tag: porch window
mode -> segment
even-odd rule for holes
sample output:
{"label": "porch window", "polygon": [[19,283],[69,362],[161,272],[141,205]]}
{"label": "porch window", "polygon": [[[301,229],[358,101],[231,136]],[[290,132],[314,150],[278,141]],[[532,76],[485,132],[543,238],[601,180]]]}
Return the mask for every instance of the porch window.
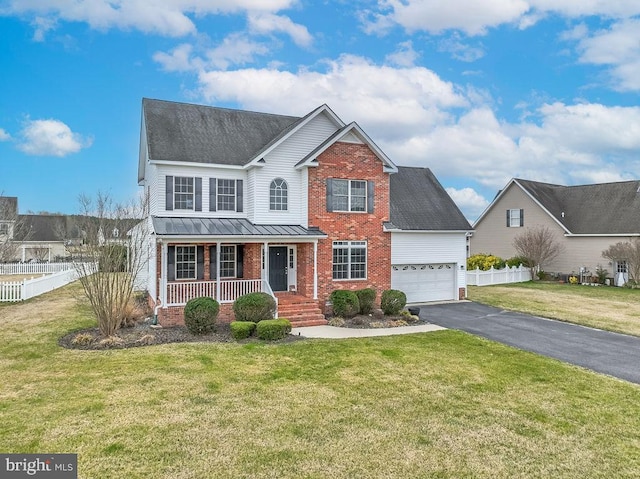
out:
{"label": "porch window", "polygon": [[177,210],[194,210],[194,177],[174,177],[174,208]]}
{"label": "porch window", "polygon": [[340,280],[366,279],[367,253],[367,241],[333,241],[333,279]]}
{"label": "porch window", "polygon": [[271,182],[270,187],[270,210],[275,211],[286,211],[288,208],[288,188],[287,184],[285,180],[281,178],[276,178]]}
{"label": "porch window", "polygon": [[220,274],[221,278],[236,278],[236,248],[235,244],[230,246],[221,246],[220,255]]}
{"label": "porch window", "polygon": [[175,278],[179,280],[184,279],[197,279],[196,270],[196,246],[175,246]]}
{"label": "porch window", "polygon": [[218,184],[217,185],[218,189],[217,196],[217,211],[236,211],[236,179],[217,179]]}

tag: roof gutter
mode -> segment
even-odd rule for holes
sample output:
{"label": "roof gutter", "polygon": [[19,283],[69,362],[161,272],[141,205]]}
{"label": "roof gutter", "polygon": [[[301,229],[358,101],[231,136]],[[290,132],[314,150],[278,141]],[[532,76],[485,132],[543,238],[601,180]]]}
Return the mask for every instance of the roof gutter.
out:
{"label": "roof gutter", "polygon": [[574,234],[568,233],[563,235],[566,237],[640,237],[640,233],[628,233],[606,234]]}

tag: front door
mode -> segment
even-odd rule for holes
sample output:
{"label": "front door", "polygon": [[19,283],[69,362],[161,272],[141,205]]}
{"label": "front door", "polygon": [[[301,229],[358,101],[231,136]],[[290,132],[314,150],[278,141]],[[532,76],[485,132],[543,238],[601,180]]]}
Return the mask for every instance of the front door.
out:
{"label": "front door", "polygon": [[275,247],[269,247],[269,282],[273,291],[288,291],[288,248],[285,246],[277,246]]}

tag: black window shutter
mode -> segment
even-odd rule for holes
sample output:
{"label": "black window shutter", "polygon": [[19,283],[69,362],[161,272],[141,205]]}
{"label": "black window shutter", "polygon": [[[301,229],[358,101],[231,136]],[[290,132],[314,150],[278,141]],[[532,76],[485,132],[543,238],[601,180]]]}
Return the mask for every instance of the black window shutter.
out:
{"label": "black window shutter", "polygon": [[239,212],[243,212],[243,180],[236,180],[236,211]]}
{"label": "black window shutter", "polygon": [[173,210],[173,176],[166,176],[166,202],[165,207],[167,211]]}
{"label": "black window shutter", "polygon": [[510,211],[508,208],[506,211],[506,226],[509,227],[510,227]]}
{"label": "black window shutter", "polygon": [[168,250],[167,267],[168,265],[167,277],[168,281],[175,281],[175,246],[168,246]]}
{"label": "black window shutter", "polygon": [[216,195],[216,190],[217,182],[216,178],[210,178],[209,181],[209,211],[216,211],[217,202]]}
{"label": "black window shutter", "polygon": [[204,246],[197,246],[197,279],[199,280],[203,280],[204,278]]}
{"label": "black window shutter", "polygon": [[521,227],[524,226],[524,210],[522,209],[520,209],[520,225]]}
{"label": "black window shutter", "polygon": [[217,279],[217,269],[216,264],[217,266],[216,246],[214,245],[215,246],[210,246],[210,279],[213,280]]}
{"label": "black window shutter", "polygon": [[329,212],[333,212],[334,210],[333,191],[333,179],[327,179],[326,182],[326,210]]}
{"label": "black window shutter", "polygon": [[236,277],[239,278],[243,278],[243,265],[244,249],[244,245],[238,245],[236,248]]}
{"label": "black window shutter", "polygon": [[374,181],[370,180],[367,183],[367,213],[373,213],[374,211]]}
{"label": "black window shutter", "polygon": [[195,211],[202,211],[202,178],[196,176],[195,181]]}

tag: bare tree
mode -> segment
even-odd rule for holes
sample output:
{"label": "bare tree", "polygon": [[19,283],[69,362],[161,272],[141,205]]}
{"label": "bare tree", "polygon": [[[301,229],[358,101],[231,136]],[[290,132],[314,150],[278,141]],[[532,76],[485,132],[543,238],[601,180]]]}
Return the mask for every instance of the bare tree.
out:
{"label": "bare tree", "polygon": [[513,239],[513,245],[518,255],[527,259],[531,269],[533,279],[538,271],[542,271],[543,266],[554,260],[565,249],[557,240],[553,232],[547,226],[538,226],[526,229]]}
{"label": "bare tree", "polygon": [[[132,297],[135,278],[146,264],[146,235],[140,230],[146,208],[146,200],[141,200],[124,206],[115,204],[107,194],[98,193],[95,200],[83,195],[79,198],[81,213],[74,219],[81,233],[82,242],[74,248],[74,256],[73,261],[86,295],[96,316],[100,332],[104,336],[111,336],[121,327]],[[137,234],[128,234],[137,225]]]}
{"label": "bare tree", "polygon": [[613,262],[620,262],[625,261],[627,264],[627,269],[630,281],[637,284],[640,279],[640,238],[635,238],[626,242],[618,242],[602,252],[602,257]]}
{"label": "bare tree", "polygon": [[47,261],[50,256],[50,247],[47,245],[34,245],[30,247],[29,246],[28,250],[33,258],[41,262]]}

